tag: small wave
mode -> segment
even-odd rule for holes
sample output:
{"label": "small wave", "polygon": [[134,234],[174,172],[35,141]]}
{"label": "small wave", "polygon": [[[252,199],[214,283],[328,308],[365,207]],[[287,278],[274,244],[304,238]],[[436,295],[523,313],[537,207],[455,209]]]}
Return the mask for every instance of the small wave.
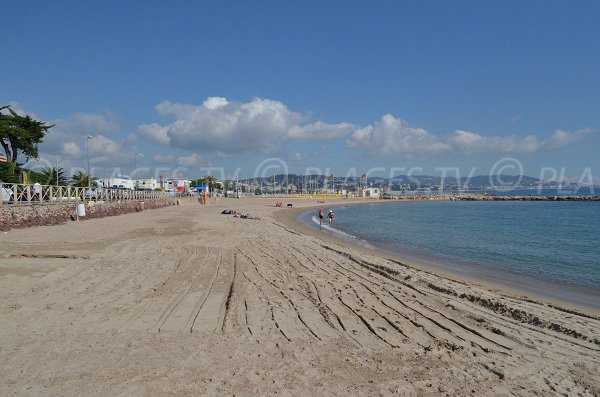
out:
{"label": "small wave", "polygon": [[323,229],[327,230],[335,234],[339,237],[348,240],[350,240],[357,244],[364,247],[373,249],[374,247],[366,241],[359,238],[353,235],[331,226],[325,223],[321,225],[320,224],[319,220],[316,216],[312,216],[311,221],[316,225]]}

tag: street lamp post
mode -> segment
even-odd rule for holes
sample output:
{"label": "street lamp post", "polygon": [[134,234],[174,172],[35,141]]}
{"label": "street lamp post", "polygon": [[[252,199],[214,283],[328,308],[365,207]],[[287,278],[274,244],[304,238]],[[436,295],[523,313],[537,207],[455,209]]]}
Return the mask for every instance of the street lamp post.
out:
{"label": "street lamp post", "polygon": [[89,140],[94,138],[90,136],[87,136],[86,141],[86,149],[87,165],[87,169],[88,185],[87,183],[88,190],[89,192],[91,185],[90,165],[89,158]]}
{"label": "street lamp post", "polygon": [[142,154],[140,153],[135,153],[134,158],[134,173],[135,177],[134,182],[134,189],[137,189],[138,184],[137,183],[137,160],[138,156],[142,156]]}

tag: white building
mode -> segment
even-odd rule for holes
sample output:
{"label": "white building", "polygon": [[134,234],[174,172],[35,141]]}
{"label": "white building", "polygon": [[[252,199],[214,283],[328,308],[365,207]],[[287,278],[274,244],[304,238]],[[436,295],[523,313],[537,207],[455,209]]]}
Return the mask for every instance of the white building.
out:
{"label": "white building", "polygon": [[369,187],[371,188],[366,188],[362,189],[360,193],[360,197],[371,198],[379,198],[381,193],[381,189],[377,188]]}
{"label": "white building", "polygon": [[168,179],[165,185],[165,191],[191,192],[191,185],[192,181],[191,180],[179,179]]}
{"label": "white building", "polygon": [[119,176],[121,177],[116,177],[102,180],[103,187],[107,188],[111,188],[134,190],[134,181],[129,178],[130,177],[124,176]]}
{"label": "white building", "polygon": [[152,178],[148,179],[138,179],[136,180],[137,186],[138,189],[147,190],[154,190],[158,188],[160,188],[160,184],[156,179]]}

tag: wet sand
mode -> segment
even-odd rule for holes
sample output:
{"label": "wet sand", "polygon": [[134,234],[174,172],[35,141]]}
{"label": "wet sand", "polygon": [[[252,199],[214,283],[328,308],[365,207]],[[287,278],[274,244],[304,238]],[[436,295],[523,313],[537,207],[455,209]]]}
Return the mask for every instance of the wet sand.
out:
{"label": "wet sand", "polygon": [[[295,224],[294,209],[273,207],[276,199],[221,199],[219,203],[202,207],[190,201],[179,206],[58,226],[14,230],[0,235],[0,338],[0,390],[3,395],[392,395],[597,395],[600,391],[600,319],[595,312],[577,310],[511,294],[481,284],[403,264],[399,260],[347,245],[323,235],[314,235]],[[220,214],[223,209],[236,209],[263,219],[242,219]],[[294,208],[318,205],[315,200],[294,199]]]}

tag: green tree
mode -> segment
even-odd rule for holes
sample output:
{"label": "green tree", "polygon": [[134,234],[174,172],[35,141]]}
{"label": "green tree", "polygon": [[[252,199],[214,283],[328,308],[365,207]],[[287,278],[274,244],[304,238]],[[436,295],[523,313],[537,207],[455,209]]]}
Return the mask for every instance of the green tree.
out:
{"label": "green tree", "polygon": [[[72,176],[71,184],[74,186],[79,187],[87,187],[88,185],[88,181],[89,177],[87,173],[81,171]],[[90,186],[95,187],[97,178],[93,177]]]}
{"label": "green tree", "polygon": [[217,181],[213,176],[208,175],[203,178],[192,180],[191,185],[194,186],[201,184],[208,185],[210,190],[212,191],[216,189],[220,189],[221,187],[219,183]]}
{"label": "green tree", "polygon": [[24,154],[27,159],[33,158],[38,159],[38,146],[42,141],[48,131],[54,125],[48,125],[44,122],[38,121],[28,116],[21,116],[11,109],[10,105],[0,107],[0,142],[8,161],[17,164],[17,160],[20,153]]}
{"label": "green tree", "polygon": [[208,188],[212,191],[215,189],[220,187],[216,180],[217,179],[212,176],[209,175],[204,177],[205,183],[210,187]]}
{"label": "green tree", "polygon": [[0,181],[7,183],[19,183],[19,175],[17,170],[16,172],[16,164],[9,162],[0,162]]}
{"label": "green tree", "polygon": [[56,185],[57,181],[58,176],[58,185],[63,186],[67,185],[68,180],[65,172],[63,168],[47,167],[39,174],[38,178],[40,183],[44,185]]}
{"label": "green tree", "polygon": [[192,182],[191,183],[191,186],[195,186],[199,184],[204,184],[206,183],[205,179],[201,178],[190,181]]}

